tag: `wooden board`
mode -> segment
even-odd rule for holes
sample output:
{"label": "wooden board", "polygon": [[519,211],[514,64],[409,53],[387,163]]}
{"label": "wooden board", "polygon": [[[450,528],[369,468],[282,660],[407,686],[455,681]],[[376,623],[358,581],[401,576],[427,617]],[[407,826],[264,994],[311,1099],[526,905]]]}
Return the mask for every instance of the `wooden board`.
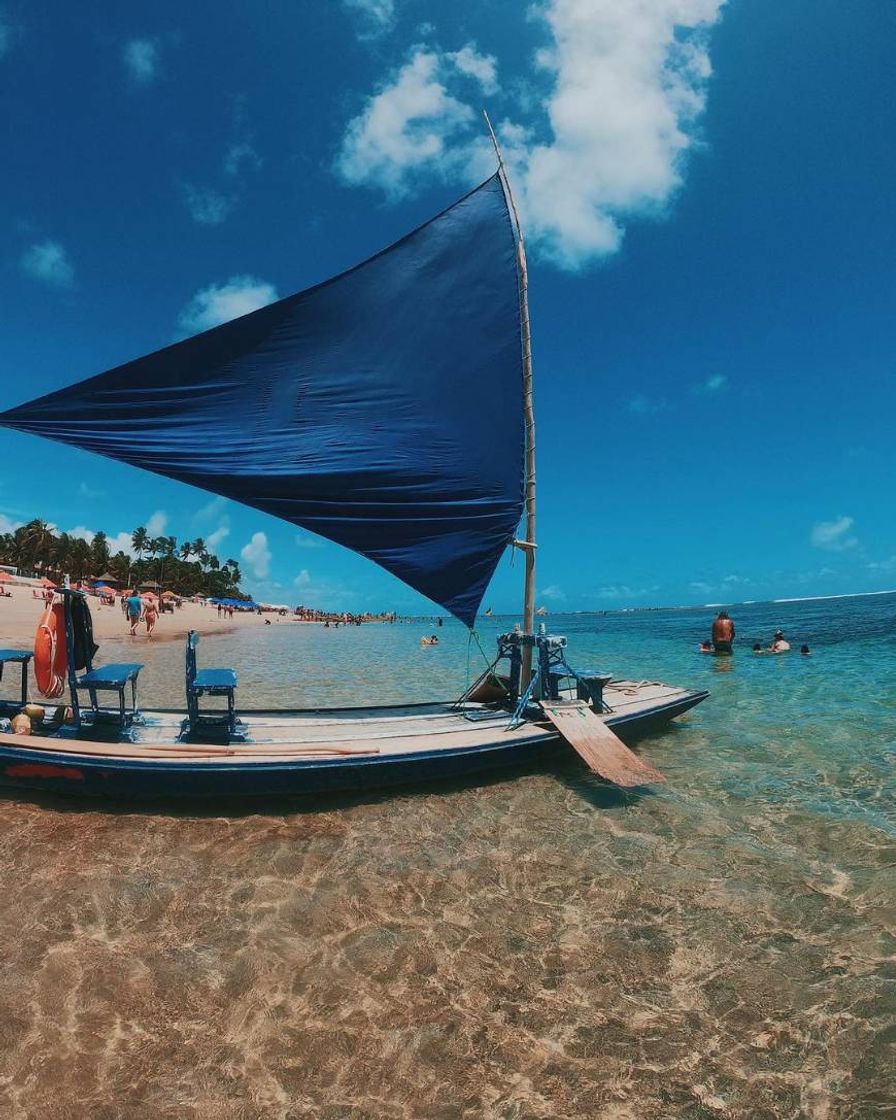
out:
{"label": "wooden board", "polygon": [[582,701],[543,701],[542,706],[546,715],[566,741],[574,748],[592,770],[607,780],[624,787],[632,787],[665,780],[661,774],[645,763],[627,747],[605,723]]}

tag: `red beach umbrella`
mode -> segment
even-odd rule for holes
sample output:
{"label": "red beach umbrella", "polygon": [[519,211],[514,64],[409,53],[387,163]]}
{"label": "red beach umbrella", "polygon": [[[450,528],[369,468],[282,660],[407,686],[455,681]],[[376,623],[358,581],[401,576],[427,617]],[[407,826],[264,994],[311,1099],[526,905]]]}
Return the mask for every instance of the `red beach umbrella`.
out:
{"label": "red beach umbrella", "polygon": [[10,574],[5,571],[0,570],[0,582],[11,582],[13,578]]}

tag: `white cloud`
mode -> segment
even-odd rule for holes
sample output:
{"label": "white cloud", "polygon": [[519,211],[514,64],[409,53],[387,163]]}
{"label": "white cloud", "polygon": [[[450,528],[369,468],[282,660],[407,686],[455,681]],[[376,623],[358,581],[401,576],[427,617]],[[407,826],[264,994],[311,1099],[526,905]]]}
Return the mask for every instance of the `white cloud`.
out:
{"label": "white cloud", "polygon": [[319,538],[302,533],[295,534],[295,543],[297,547],[305,549],[317,549],[325,547],[325,542]]}
{"label": "white cloud", "polygon": [[193,515],[193,520],[202,523],[217,520],[228,506],[228,500],[222,496],[216,496],[196,511]]}
{"label": "white cloud", "polygon": [[1,513],[0,514],[0,534],[8,534],[13,532],[24,523],[12,520],[7,516]]}
{"label": "white cloud", "polygon": [[567,598],[566,594],[559,585],[553,584],[536,592],[536,597],[546,599],[553,602],[560,603],[565,602]]}
{"label": "white cloud", "polygon": [[[123,531],[113,535],[107,535],[107,542],[110,552],[113,557],[119,551],[123,552],[133,560],[136,556],[131,543],[131,533]],[[98,530],[81,525],[65,530],[71,537],[91,543]],[[101,573],[93,573],[97,575]]]}
{"label": "white cloud", "polygon": [[446,57],[460,73],[476,80],[485,94],[493,94],[498,90],[497,75],[497,61],[494,56],[479,54],[474,43],[469,43],[456,52],[448,53]]}
{"label": "white cloud", "polygon": [[245,167],[251,170],[259,170],[262,165],[262,160],[252,145],[244,141],[231,144],[225,156],[224,169],[229,176],[238,176]]}
{"label": "white cloud", "polygon": [[256,579],[263,580],[269,576],[272,555],[269,549],[265,532],[258,531],[254,533],[250,540],[241,550],[240,556]]}
{"label": "white cloud", "polygon": [[244,275],[232,277],[221,285],[210,285],[196,293],[181,314],[178,321],[182,330],[188,333],[198,333],[260,308],[276,300],[279,296],[273,285],[251,276]]}
{"label": "white cloud", "polygon": [[83,479],[79,484],[78,491],[78,496],[90,499],[96,499],[104,496],[105,491],[92,489]]}
{"label": "white cloud", "polygon": [[120,551],[132,558],[136,555],[132,547],[130,533],[122,531],[108,538],[108,542],[111,555],[114,555]]}
{"label": "white cloud", "polygon": [[212,226],[223,224],[235,205],[235,200],[209,188],[201,188],[188,184],[184,187],[186,204],[192,218],[197,224]]}
{"label": "white cloud", "polygon": [[146,531],[150,537],[157,537],[163,535],[168,521],[167,514],[160,510],[153,513],[147,522],[146,527]]}
{"label": "white cloud", "polygon": [[229,522],[224,521],[218,527],[205,538],[206,547],[211,551],[217,550],[216,549],[230,533]]}
{"label": "white cloud", "polygon": [[696,392],[704,394],[714,394],[724,391],[728,386],[728,379],[726,375],[721,374],[717,374],[711,376],[699,385],[694,388]]}
{"label": "white cloud", "polygon": [[126,43],[123,52],[123,61],[133,80],[139,84],[147,85],[153,82],[157,75],[159,62],[159,53],[156,41],[144,38],[135,38]]}
{"label": "white cloud", "polygon": [[[530,241],[560,267],[574,269],[620,249],[626,223],[634,214],[659,214],[681,185],[685,159],[698,142],[697,123],[704,108],[711,67],[706,41],[710,29],[719,19],[724,0],[656,0],[621,3],[617,0],[548,0],[536,11],[550,37],[550,44],[536,55],[536,72],[527,78],[533,89],[546,80],[550,84],[531,108],[516,105],[529,119],[500,122],[498,128]],[[406,190],[421,172],[471,182],[487,174],[494,163],[473,109],[449,91],[448,82],[460,80],[457,56],[417,47],[399,74],[369,99],[363,111],[349,123],[337,168],[348,182],[376,184],[394,197]]]}
{"label": "white cloud", "polygon": [[23,270],[34,279],[55,286],[68,286],[73,282],[74,270],[63,246],[57,241],[47,240],[32,245],[22,254],[21,263]]}
{"label": "white cloud", "polygon": [[397,196],[405,192],[410,178],[420,170],[445,174],[453,170],[459,174],[466,157],[461,146],[451,149],[448,142],[463,134],[474,117],[473,110],[449,94],[441,79],[444,68],[441,55],[423,48],[417,48],[408,63],[401,68],[391,81],[369,100],[363,111],[350,122],[337,163],[338,170],[350,183],[372,183]]}
{"label": "white cloud", "polygon": [[629,599],[635,596],[637,593],[627,585],[608,585],[600,588],[597,593],[599,598],[608,600]]}
{"label": "white cloud", "polygon": [[857,538],[849,534],[855,520],[851,517],[842,515],[831,521],[816,523],[812,529],[810,537],[811,544],[815,547],[830,551],[844,551],[857,547],[859,543]]}
{"label": "white cloud", "polygon": [[665,400],[649,398],[643,395],[638,395],[630,399],[629,404],[630,411],[637,414],[648,415],[655,415],[665,410],[667,406]]}
{"label": "white cloud", "polygon": [[395,18],[395,5],[394,0],[343,0],[344,6],[350,11],[358,13],[364,19],[364,26],[361,37],[381,33],[391,27]]}
{"label": "white cloud", "polygon": [[300,588],[308,587],[311,583],[311,577],[308,569],[302,569],[293,581],[293,586]]}

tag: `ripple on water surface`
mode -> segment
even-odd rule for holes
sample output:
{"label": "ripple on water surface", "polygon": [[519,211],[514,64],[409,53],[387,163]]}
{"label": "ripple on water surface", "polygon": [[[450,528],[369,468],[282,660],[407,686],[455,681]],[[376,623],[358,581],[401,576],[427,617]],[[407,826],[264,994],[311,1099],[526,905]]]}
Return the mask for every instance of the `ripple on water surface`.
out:
{"label": "ripple on water surface", "polygon": [[[3,882],[0,1095],[10,1116],[195,1117],[460,1118],[859,1118],[894,1115],[890,1051],[894,1004],[893,930],[894,598],[742,608],[735,615],[743,639],[767,639],[777,624],[815,649],[812,658],[700,657],[694,650],[712,612],[687,611],[550,620],[569,634],[575,660],[630,676],[712,688],[713,697],[670,731],[642,744],[669,781],[639,796],[617,794],[588,777],[574,758],[554,770],[501,777],[488,783],[223,813],[112,810],[10,799],[0,803]],[[328,630],[284,624],[202,641],[201,660],[238,667],[241,698],[254,704],[420,699],[458,694],[466,677],[467,636],[446,624],[439,648],[420,650],[421,625]],[[144,700],[169,703],[183,692],[181,650],[160,642],[146,657]],[[497,623],[482,634],[490,650]]]}

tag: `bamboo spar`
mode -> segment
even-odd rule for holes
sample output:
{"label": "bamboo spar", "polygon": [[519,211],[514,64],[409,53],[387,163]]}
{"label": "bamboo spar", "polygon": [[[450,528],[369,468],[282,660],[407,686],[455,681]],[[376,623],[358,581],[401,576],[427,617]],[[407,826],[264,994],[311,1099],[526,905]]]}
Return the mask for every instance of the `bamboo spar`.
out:
{"label": "bamboo spar", "polygon": [[[525,570],[523,625],[524,633],[531,636],[534,632],[536,523],[535,518],[535,434],[530,324],[528,302],[528,284],[527,265],[523,235],[519,215],[497,138],[487,113],[484,109],[483,114],[497,158],[499,174],[513,217],[516,233],[519,290],[526,444],[526,478],[525,493],[526,515],[526,540],[513,543],[524,552]],[[531,679],[532,647],[526,644],[522,650],[522,665],[520,686],[524,691]]]}

